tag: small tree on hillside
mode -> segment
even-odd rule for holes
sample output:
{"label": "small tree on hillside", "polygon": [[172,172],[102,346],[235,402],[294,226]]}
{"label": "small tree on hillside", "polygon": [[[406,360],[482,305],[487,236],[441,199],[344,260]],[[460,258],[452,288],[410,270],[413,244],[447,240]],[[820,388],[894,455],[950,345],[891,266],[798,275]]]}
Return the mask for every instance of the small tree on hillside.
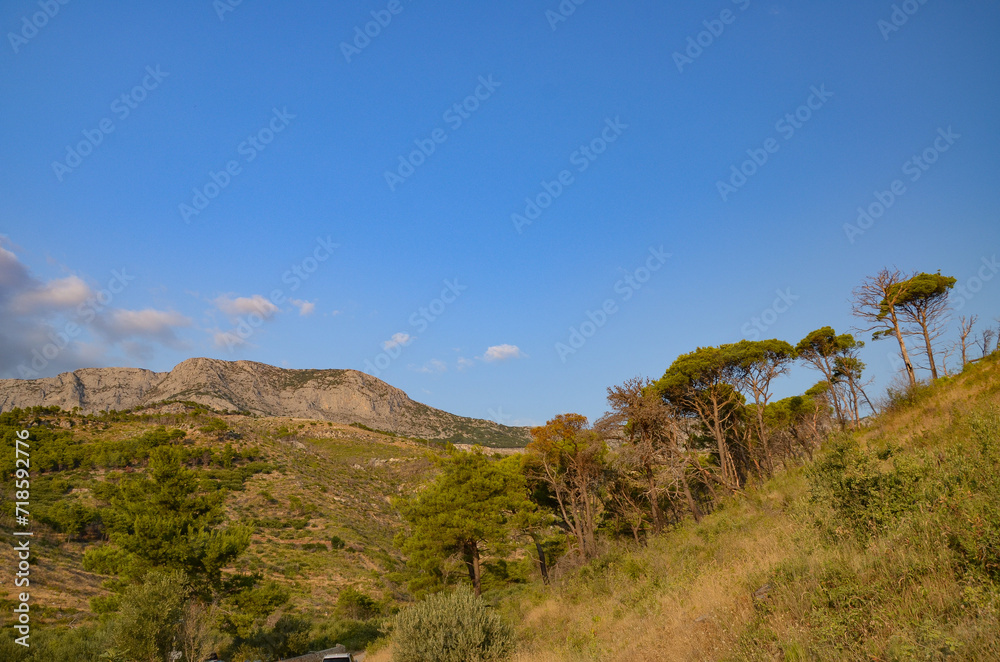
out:
{"label": "small tree on hillside", "polygon": [[89,559],[93,561],[114,551],[118,560],[116,566],[104,566],[104,572],[130,578],[140,578],[150,569],[180,570],[185,573],[195,591],[207,599],[222,590],[224,581],[222,570],[247,549],[250,543],[251,529],[245,526],[221,526],[223,518],[222,503],[225,493],[199,494],[196,473],[182,465],[180,450],[170,447],[157,447],[151,453],[148,470],[149,476],[122,477],[115,481],[99,484],[94,493],[109,503],[102,511],[112,550],[97,547],[88,551],[84,558],[85,568]]}
{"label": "small tree on hillside", "polygon": [[853,292],[852,313],[869,324],[860,330],[873,333],[873,341],[893,335],[899,344],[900,352],[909,383],[913,387],[916,383],[915,372],[905,343],[899,309],[900,304],[908,300],[910,290],[902,284],[913,276],[905,276],[897,269],[883,269],[875,275],[867,277]]}
{"label": "small tree on hillside", "polygon": [[600,426],[608,425],[620,431],[629,445],[632,455],[641,475],[650,509],[654,531],[659,532],[665,526],[660,504],[661,495],[658,480],[658,469],[667,462],[671,437],[676,426],[670,417],[668,407],[658,395],[648,389],[652,381],[635,377],[618,386],[608,387],[608,403],[612,411],[599,421]]}
{"label": "small tree on hillside", "polygon": [[924,343],[924,351],[928,359],[929,367],[933,379],[937,379],[938,373],[933,351],[932,341],[938,338],[944,331],[943,324],[948,308],[947,294],[956,282],[956,278],[942,276],[939,272],[935,274],[920,273],[890,288],[889,297],[896,301],[895,306],[902,321],[911,327],[908,332],[922,336]]}
{"label": "small tree on hillside", "polygon": [[828,387],[826,393],[834,410],[838,422],[842,427],[846,424],[848,412],[856,424],[859,418],[857,403],[861,392],[861,372],[865,366],[857,358],[857,351],[865,345],[861,341],[856,341],[851,334],[837,334],[832,327],[826,326],[811,332],[797,344],[796,350],[798,358],[821,372]]}
{"label": "small tree on hillside", "polygon": [[774,463],[768,429],[765,423],[765,410],[771,398],[771,383],[777,377],[785,374],[796,357],[796,350],[787,342],[775,339],[760,341],[743,340],[736,344],[722,346],[732,355],[732,361],[742,369],[737,376],[736,385],[742,391],[749,394],[754,401],[754,413],[757,427],[756,432],[763,448],[764,458],[768,474],[773,473]]}
{"label": "small tree on hillside", "polygon": [[532,441],[528,444],[524,458],[526,472],[547,487],[556,502],[562,523],[575,538],[580,558],[590,558],[596,551],[596,532],[601,513],[600,493],[605,476],[607,450],[604,441],[598,433],[588,427],[587,417],[577,414],[562,414],[542,425],[531,429]]}
{"label": "small tree on hillside", "polygon": [[476,595],[481,593],[482,568],[481,557],[484,549],[502,550],[511,537],[515,523],[525,520],[525,514],[536,508],[528,498],[525,480],[516,463],[492,461],[480,452],[465,453],[458,452],[442,462],[442,473],[412,500],[402,505],[402,514],[411,527],[409,538],[400,533],[397,541],[402,550],[409,555],[411,563],[436,577],[442,577],[442,567],[450,557],[458,555],[465,566]]}
{"label": "small tree on hillside", "polygon": [[735,386],[742,370],[731,354],[718,347],[707,347],[678,357],[655,385],[658,392],[670,403],[682,411],[694,416],[705,426],[715,443],[721,472],[720,482],[731,490],[739,490],[746,469],[742,461],[738,467],[733,451],[741,452],[735,445],[734,431],[743,413],[744,399]]}
{"label": "small tree on hillside", "polygon": [[179,624],[182,620],[187,592],[184,574],[178,571],[168,572],[153,569],[144,579],[142,583],[129,587],[122,595],[117,615],[115,619],[112,639],[115,651],[129,660],[140,662],[159,662],[165,659],[180,631]]}
{"label": "small tree on hillside", "polygon": [[969,338],[972,332],[974,326],[978,318],[976,315],[967,318],[963,315],[960,319],[959,339],[961,351],[961,362],[963,369],[968,363],[968,352]]}
{"label": "small tree on hillside", "polygon": [[980,334],[979,343],[983,358],[996,349],[993,345],[993,341],[997,334],[993,328],[987,327],[982,330]]}

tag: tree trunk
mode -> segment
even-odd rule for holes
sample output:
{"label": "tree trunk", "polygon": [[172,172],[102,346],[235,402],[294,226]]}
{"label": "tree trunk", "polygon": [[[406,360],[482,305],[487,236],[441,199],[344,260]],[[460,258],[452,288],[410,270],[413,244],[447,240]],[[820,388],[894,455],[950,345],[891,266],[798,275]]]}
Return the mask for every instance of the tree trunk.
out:
{"label": "tree trunk", "polygon": [[911,388],[916,385],[916,381],[914,369],[910,360],[904,339],[902,334],[894,307],[890,305],[889,308],[895,336],[899,344],[902,358],[906,369]]}
{"label": "tree trunk", "polygon": [[925,342],[927,355],[932,375],[932,379],[936,380],[938,378],[938,374],[933,354],[931,338],[930,337],[928,327],[928,321],[926,318],[926,311],[921,316],[919,320]]}
{"label": "tree trunk", "polygon": [[475,594],[477,597],[481,595],[481,571],[479,549],[476,541],[467,541],[465,545],[465,560],[470,578],[473,584]]}
{"label": "tree trunk", "polygon": [[584,514],[585,554],[588,558],[592,556],[596,550],[595,537],[595,525],[596,517],[591,497],[587,489],[583,487]]}
{"label": "tree trunk", "polygon": [[763,405],[758,401],[756,411],[760,439],[763,446],[765,458],[765,465],[768,477],[773,476],[774,466],[769,441],[764,420],[764,407],[767,405]]}
{"label": "tree trunk", "polygon": [[716,397],[712,395],[713,416],[713,420],[711,428],[716,439],[719,455],[721,469],[724,482],[732,489],[733,484],[739,488],[739,483],[734,462],[727,445],[720,418],[721,414],[719,404]]}
{"label": "tree trunk", "polygon": [[548,570],[544,548],[538,539],[537,535],[531,533],[531,537],[534,543],[538,557],[538,563],[540,572],[543,582],[543,584],[548,585],[550,580],[549,579]]}
{"label": "tree trunk", "polygon": [[836,417],[841,428],[844,428],[846,424],[845,416],[843,412],[834,379],[834,372],[833,368],[830,364],[828,357],[824,356],[821,370],[826,378],[829,385],[829,393],[834,406]]}
{"label": "tree trunk", "polygon": [[696,523],[701,521],[702,517],[702,514],[692,494],[686,477],[686,473],[682,471],[682,484],[684,489],[685,497]]}
{"label": "tree trunk", "polygon": [[660,511],[658,500],[658,491],[656,488],[655,476],[651,467],[647,465],[645,469],[646,476],[649,489],[649,497],[651,505],[651,512],[653,521],[654,533],[660,533],[663,527],[662,515]]}

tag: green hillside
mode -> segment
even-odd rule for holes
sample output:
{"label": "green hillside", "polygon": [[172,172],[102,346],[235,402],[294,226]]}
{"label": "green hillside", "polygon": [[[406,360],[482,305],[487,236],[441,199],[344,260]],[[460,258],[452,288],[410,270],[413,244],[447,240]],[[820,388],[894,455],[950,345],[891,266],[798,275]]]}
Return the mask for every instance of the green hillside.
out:
{"label": "green hillside", "polygon": [[690,520],[642,547],[618,542],[550,588],[535,584],[502,598],[502,608],[519,627],[520,662],[624,660],[880,660],[1000,660],[1000,434],[1000,366],[995,353],[963,373],[897,396],[886,411],[857,432],[837,434],[825,442],[813,463],[790,469],[725,501],[698,524]]}
{"label": "green hillside", "polygon": [[[490,459],[354,425],[220,413],[181,403],[156,411],[90,417],[46,408],[1,414],[5,475],[13,475],[15,432],[31,428],[32,649],[15,646],[10,626],[0,637],[0,658],[20,662],[66,658],[87,661],[159,660],[171,648],[194,660],[215,649],[234,662],[275,659],[340,644],[370,651],[366,662],[387,662],[399,648],[399,622],[419,634],[423,617],[394,618],[426,593],[454,594],[461,604],[486,604],[510,626],[513,662],[597,660],[1000,660],[1000,359],[996,353],[966,367],[962,374],[891,392],[880,414],[847,431],[800,416],[792,433],[824,430],[819,448],[790,446],[771,474],[726,493],[714,476],[711,438],[689,436],[685,474],[661,495],[663,528],[641,503],[643,480],[631,442],[584,427],[583,417],[563,416],[538,429],[527,453]],[[576,544],[572,501],[561,515],[541,466],[556,461],[554,430],[572,440],[576,452],[556,488],[591,470],[600,503],[594,539]],[[787,411],[812,412],[800,400],[772,403],[767,420],[774,447],[780,451]],[[16,530],[12,485],[2,514],[4,526]],[[148,629],[152,648],[146,653],[125,649]],[[452,589],[462,583],[482,588],[483,603]],[[1,597],[8,614],[19,602],[9,583]],[[10,568],[18,562],[12,546],[3,546],[0,561]],[[635,409],[625,432],[634,431],[644,415]],[[447,599],[426,604],[448,615]],[[693,489],[689,501],[678,489],[687,481]],[[657,470],[670,477],[669,458]]]}
{"label": "green hillside", "polygon": [[[84,552],[107,548],[109,535],[108,488],[149,474],[153,456],[165,449],[175,452],[195,483],[192,498],[217,499],[219,527],[249,526],[252,532],[248,549],[224,570],[224,577],[257,577],[256,587],[232,597],[230,609],[253,614],[242,627],[248,641],[267,639],[265,649],[288,654],[342,642],[362,647],[379,633],[374,619],[405,593],[392,579],[402,567],[402,558],[391,542],[402,525],[389,500],[422,484],[434,467],[430,458],[444,446],[327,422],[228,415],[177,404],[182,412],[83,416],[46,408],[0,414],[4,446],[4,474],[13,474],[15,431],[31,428],[31,511],[34,553],[31,582],[33,660],[47,652],[85,654],[89,651],[83,639],[98,641],[108,618],[101,614],[117,609],[118,572],[84,557]],[[16,604],[14,587],[6,583],[0,596],[7,614]],[[10,544],[0,547],[0,563],[15,567],[17,558]],[[26,651],[0,643],[1,659],[21,659]],[[4,501],[3,526],[14,529],[12,497]]]}

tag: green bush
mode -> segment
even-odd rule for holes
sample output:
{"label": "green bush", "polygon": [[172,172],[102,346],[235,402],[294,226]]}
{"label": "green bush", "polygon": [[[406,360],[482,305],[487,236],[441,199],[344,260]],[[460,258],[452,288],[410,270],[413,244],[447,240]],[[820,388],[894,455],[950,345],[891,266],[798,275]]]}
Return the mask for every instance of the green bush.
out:
{"label": "green bush", "polygon": [[199,431],[204,433],[223,432],[227,431],[229,428],[228,424],[223,420],[218,418],[212,418],[204,425],[199,428]]}
{"label": "green bush", "polygon": [[397,615],[395,619],[394,658],[395,662],[498,662],[508,659],[513,652],[515,639],[512,627],[479,598],[475,597],[470,588],[461,587],[451,593],[439,593]]}
{"label": "green bush", "polygon": [[940,521],[949,547],[958,554],[965,570],[978,570],[995,581],[1000,581],[1000,503],[995,495],[1000,494],[1000,411],[995,410],[971,416],[968,421],[972,443],[959,445],[949,451],[943,479],[946,489],[941,501]]}
{"label": "green bush", "polygon": [[889,387],[883,400],[882,405],[883,411],[901,411],[914,406],[928,398],[934,390],[934,385],[927,383],[916,383],[918,384],[898,387]]}
{"label": "green bush", "polygon": [[368,595],[351,587],[340,590],[337,600],[337,614],[344,618],[357,621],[368,620],[380,614],[381,610],[380,605]]}
{"label": "green bush", "polygon": [[346,544],[344,540],[335,534],[331,539],[332,550],[339,550],[344,548]]}
{"label": "green bush", "polygon": [[[914,509],[926,499],[923,482],[927,475],[927,467],[908,456],[893,457],[895,450],[889,447],[876,454],[861,450],[856,439],[852,437],[835,443],[828,454],[809,471],[813,500],[828,502],[858,536],[862,538],[885,532],[895,525],[904,514]],[[884,466],[892,458],[891,468]]]}

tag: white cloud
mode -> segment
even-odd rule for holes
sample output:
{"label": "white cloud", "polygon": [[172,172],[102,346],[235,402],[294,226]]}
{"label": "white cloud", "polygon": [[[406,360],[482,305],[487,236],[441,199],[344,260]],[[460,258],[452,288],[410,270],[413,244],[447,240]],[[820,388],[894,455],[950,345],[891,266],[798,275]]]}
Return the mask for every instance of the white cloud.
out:
{"label": "white cloud", "polygon": [[405,346],[411,342],[413,338],[409,334],[400,332],[393,335],[390,340],[383,342],[383,349],[388,350],[400,346]]}
{"label": "white cloud", "polygon": [[265,319],[270,318],[280,311],[278,307],[263,295],[256,294],[250,297],[238,297],[234,298],[228,295],[223,295],[215,298],[213,302],[218,309],[230,317],[235,318],[255,313]]}
{"label": "white cloud", "polygon": [[488,347],[482,359],[487,362],[491,362],[502,361],[512,359],[525,358],[526,356],[517,346],[508,344],[504,344]]}
{"label": "white cloud", "polygon": [[44,311],[55,311],[75,308],[93,296],[91,288],[76,275],[54,280],[44,283],[36,282],[35,286],[18,294],[12,303],[12,308],[15,313],[22,314]]}
{"label": "white cloud", "polygon": [[298,308],[300,316],[308,316],[314,314],[316,307],[315,302],[310,302],[305,300],[291,299],[290,302],[291,303]]}
{"label": "white cloud", "polygon": [[154,356],[157,346],[184,347],[175,330],[192,325],[191,321],[178,313],[153,309],[127,310],[111,306],[133,278],[124,271],[112,271],[108,289],[99,294],[81,277],[75,276],[46,280],[35,277],[10,249],[5,237],[0,236],[0,373],[0,377],[35,378],[86,367],[105,365],[119,351],[137,360],[147,361]]}

